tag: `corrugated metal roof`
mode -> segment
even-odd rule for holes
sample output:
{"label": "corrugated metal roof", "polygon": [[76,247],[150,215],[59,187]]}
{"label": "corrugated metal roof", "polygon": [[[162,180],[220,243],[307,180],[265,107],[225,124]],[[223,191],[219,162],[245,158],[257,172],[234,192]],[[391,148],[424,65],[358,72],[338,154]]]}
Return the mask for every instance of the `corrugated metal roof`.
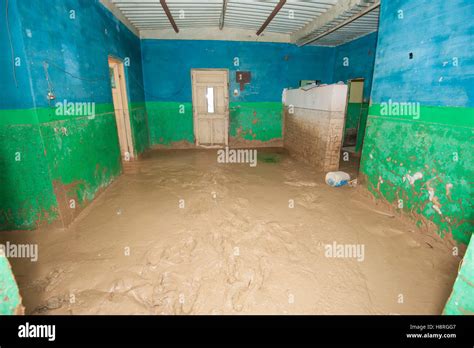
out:
{"label": "corrugated metal roof", "polygon": [[[190,27],[210,27],[218,25],[220,16],[222,9],[222,0],[195,1],[189,0],[168,0],[166,2],[175,21],[179,28]],[[170,23],[161,5],[159,0],[111,0],[116,5],[123,14],[138,30],[151,29],[166,29],[170,28]]]}
{"label": "corrugated metal roof", "polygon": [[[287,1],[264,31],[289,34],[303,27],[312,20],[332,7],[338,0],[326,0],[322,1]],[[250,29],[257,31],[265,21],[278,3],[278,0],[266,1],[230,0],[227,7],[227,11],[225,17],[225,25],[229,27]]]}
{"label": "corrugated metal roof", "polygon": [[[333,7],[339,0],[323,0],[305,1],[287,0],[282,8],[265,29],[265,31],[284,34],[290,34],[305,27],[309,23]],[[224,0],[166,0],[167,4],[178,28],[200,28],[219,27]],[[246,29],[258,31],[280,0],[257,1],[251,0],[227,0],[224,24],[225,28],[233,28]],[[170,23],[161,5],[159,0],[110,0],[138,30],[158,30],[171,28]],[[352,23],[312,43],[319,45],[337,45],[376,30],[378,25],[378,11],[358,19]],[[359,7],[340,16],[321,28],[310,33],[308,37],[315,36],[340,23],[351,16],[363,7]],[[368,5],[372,4],[375,0],[367,0]]]}
{"label": "corrugated metal roof", "polygon": [[[379,14],[380,7],[376,7],[376,8],[332,32],[316,40],[311,42],[311,45],[334,46],[349,42],[355,39],[376,31],[378,30]],[[311,37],[316,37],[319,35],[323,34],[332,28],[342,23],[353,16],[359,11],[364,9],[359,7],[357,10],[349,11],[338,17],[326,25],[311,33]],[[375,0],[369,0],[366,7],[369,7],[375,4]]]}

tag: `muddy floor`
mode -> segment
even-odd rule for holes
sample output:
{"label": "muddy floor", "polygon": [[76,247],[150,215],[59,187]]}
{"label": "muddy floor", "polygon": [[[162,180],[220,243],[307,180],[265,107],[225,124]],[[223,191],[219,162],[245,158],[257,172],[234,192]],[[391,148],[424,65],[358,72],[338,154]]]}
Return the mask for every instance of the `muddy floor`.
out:
{"label": "muddy floor", "polygon": [[[315,173],[307,166],[292,159],[281,150],[259,151],[258,166],[217,163],[215,150],[155,151],[142,160],[129,165],[125,173],[88,206],[68,229],[50,228],[34,232],[9,232],[0,234],[1,241],[39,243],[39,258],[37,262],[11,259],[27,313],[34,314],[251,314],[437,314],[441,312],[452,288],[460,258],[452,256],[451,249],[435,235],[422,233],[412,225],[397,218],[363,194],[362,188],[330,188],[323,182],[324,175]],[[339,254],[341,245],[346,248]]]}

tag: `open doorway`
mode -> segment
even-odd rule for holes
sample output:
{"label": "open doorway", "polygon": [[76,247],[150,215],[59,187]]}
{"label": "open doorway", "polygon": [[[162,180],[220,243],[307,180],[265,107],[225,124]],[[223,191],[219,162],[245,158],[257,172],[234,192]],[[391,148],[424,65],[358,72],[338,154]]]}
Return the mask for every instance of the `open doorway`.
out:
{"label": "open doorway", "polygon": [[125,78],[124,64],[121,60],[111,56],[108,59],[114,108],[119,141],[122,160],[125,161],[129,161],[134,158],[134,152],[129,113],[128,96]]}
{"label": "open doorway", "polygon": [[348,93],[344,126],[341,162],[340,166],[353,175],[357,175],[359,170],[360,158],[365,132],[368,110],[368,105],[367,101],[364,97],[364,87],[365,79],[361,78],[348,80]]}
{"label": "open doorway", "polygon": [[191,73],[192,77],[192,94],[193,110],[194,132],[196,146],[211,147],[217,147],[228,146],[229,113],[228,70],[224,69],[192,69]]}
{"label": "open doorway", "polygon": [[348,96],[347,100],[345,120],[344,129],[343,148],[347,151],[356,152],[357,138],[360,118],[362,109],[363,101],[364,79],[356,79],[354,80],[350,80],[348,84]]}

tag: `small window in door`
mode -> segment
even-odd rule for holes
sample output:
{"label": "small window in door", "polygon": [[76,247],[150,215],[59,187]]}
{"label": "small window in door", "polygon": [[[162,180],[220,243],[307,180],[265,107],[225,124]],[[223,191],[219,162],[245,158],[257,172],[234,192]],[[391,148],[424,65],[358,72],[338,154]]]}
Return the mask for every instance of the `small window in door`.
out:
{"label": "small window in door", "polygon": [[214,113],[214,88],[212,87],[207,87],[206,100],[207,98],[207,112],[210,113]]}
{"label": "small window in door", "polygon": [[114,73],[114,69],[110,67],[109,68],[109,73],[111,84],[111,88],[115,89],[116,87],[116,85]]}

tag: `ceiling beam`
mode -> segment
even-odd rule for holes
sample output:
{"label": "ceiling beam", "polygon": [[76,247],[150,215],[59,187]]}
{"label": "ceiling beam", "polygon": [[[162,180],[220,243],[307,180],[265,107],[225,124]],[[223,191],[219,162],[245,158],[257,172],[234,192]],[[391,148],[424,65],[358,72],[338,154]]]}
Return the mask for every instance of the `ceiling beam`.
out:
{"label": "ceiling beam", "polygon": [[173,28],[176,33],[179,33],[179,29],[176,24],[170,11],[167,5],[165,0],[160,0],[160,3],[169,20],[169,21]]}
{"label": "ceiling beam", "polygon": [[228,0],[223,0],[222,10],[220,19],[219,24],[219,29],[222,30],[224,26],[225,15],[226,13]]}
{"label": "ceiling beam", "polygon": [[280,10],[286,2],[286,0],[280,0],[272,12],[256,33],[257,36],[259,36],[265,29],[272,20]]}
{"label": "ceiling beam", "polygon": [[374,10],[380,6],[380,1],[377,1],[376,3],[368,7],[360,12],[345,20],[341,23],[318,35],[305,40],[304,42],[298,43],[298,46],[301,46],[317,40],[328,35],[329,34],[343,27],[361,17]]}
{"label": "ceiling beam", "polygon": [[291,41],[296,43],[301,46],[306,44],[308,39],[316,31],[339,17],[344,15],[350,11],[361,9],[370,5],[374,1],[366,0],[340,0],[324,13],[317,17],[312,21],[299,30],[291,34]]}
{"label": "ceiling beam", "polygon": [[[351,23],[361,17],[374,10],[380,6],[380,3],[377,3],[357,14],[353,16],[336,26],[315,37],[311,38],[310,41],[306,42],[307,43],[313,42],[320,39],[337,30]],[[354,32],[354,28],[350,31]]]}

